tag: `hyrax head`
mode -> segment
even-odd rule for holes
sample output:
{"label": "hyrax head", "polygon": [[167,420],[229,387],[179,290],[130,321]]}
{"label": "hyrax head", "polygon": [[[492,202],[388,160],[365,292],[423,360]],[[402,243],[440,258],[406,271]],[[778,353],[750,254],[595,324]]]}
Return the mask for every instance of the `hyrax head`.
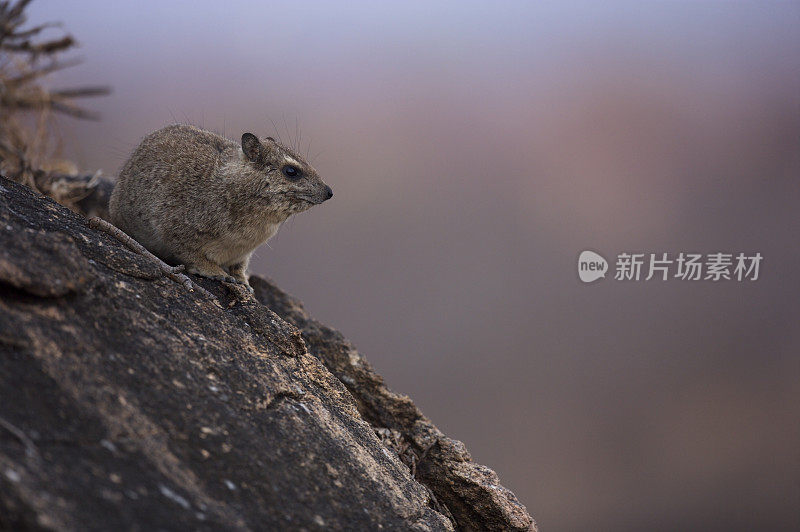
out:
{"label": "hyrax head", "polygon": [[333,194],[332,189],[321,180],[316,171],[307,161],[292,150],[268,137],[261,140],[251,133],[244,133],[242,137],[242,150],[247,161],[263,174],[268,185],[271,207],[287,216],[304,211],[331,198]]}

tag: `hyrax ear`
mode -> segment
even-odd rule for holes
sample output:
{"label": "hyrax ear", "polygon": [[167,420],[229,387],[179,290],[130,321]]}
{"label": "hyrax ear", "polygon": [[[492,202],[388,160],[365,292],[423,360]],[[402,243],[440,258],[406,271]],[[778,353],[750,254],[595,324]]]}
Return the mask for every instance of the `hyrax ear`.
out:
{"label": "hyrax ear", "polygon": [[242,149],[247,159],[253,162],[259,161],[261,157],[263,149],[263,146],[257,137],[251,133],[244,133],[242,136]]}

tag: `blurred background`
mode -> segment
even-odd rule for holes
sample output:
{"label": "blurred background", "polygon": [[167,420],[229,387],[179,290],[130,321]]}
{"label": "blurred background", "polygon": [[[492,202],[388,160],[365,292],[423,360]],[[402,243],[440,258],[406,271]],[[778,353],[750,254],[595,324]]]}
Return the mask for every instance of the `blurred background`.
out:
{"label": "blurred background", "polygon": [[[99,123],[59,119],[65,153],[82,169],[114,175],[143,135],[173,121],[192,123],[238,139],[245,130],[298,143],[336,193],[332,201],[288,221],[276,238],[258,251],[251,268],[302,299],[315,317],[343,331],[396,390],[407,393],[445,433],[466,442],[474,459],[495,469],[546,530],[798,529],[800,525],[800,135],[800,3],[656,2],[604,3],[362,2],[130,2],[38,0],[29,7],[30,22],[59,21],[81,41],[84,64],[55,75],[52,85],[110,84],[115,93],[87,104],[103,114]],[[586,286],[577,279],[576,258],[584,248],[598,251],[611,261],[621,252],[760,252],[764,258],[756,282],[616,281],[611,277]]]}

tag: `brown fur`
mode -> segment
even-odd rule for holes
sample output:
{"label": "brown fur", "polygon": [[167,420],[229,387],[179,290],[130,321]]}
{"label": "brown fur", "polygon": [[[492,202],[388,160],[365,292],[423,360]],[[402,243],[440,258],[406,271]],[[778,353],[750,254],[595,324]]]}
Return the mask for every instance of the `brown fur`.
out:
{"label": "brown fur", "polygon": [[[247,284],[246,270],[252,252],[276,233],[281,223],[290,217],[332,197],[331,189],[321,181],[315,170],[299,155],[269,137],[258,139],[250,134],[243,135],[241,145],[210,132],[189,125],[171,125],[152,133],[143,139],[122,169],[110,200],[111,221],[157,256],[169,262],[185,264],[189,273]],[[302,170],[303,178],[289,179],[282,169],[287,163]]]}

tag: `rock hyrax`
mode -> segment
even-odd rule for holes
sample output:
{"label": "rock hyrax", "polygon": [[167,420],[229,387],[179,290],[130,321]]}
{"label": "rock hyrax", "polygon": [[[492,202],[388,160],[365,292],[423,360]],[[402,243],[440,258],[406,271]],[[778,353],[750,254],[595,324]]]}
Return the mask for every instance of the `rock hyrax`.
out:
{"label": "rock hyrax", "polygon": [[270,137],[258,138],[251,133],[242,134],[241,145],[213,133],[189,125],[171,125],[146,136],[122,168],[110,200],[111,222],[166,262],[186,265],[187,272],[211,278],[238,282],[248,285],[246,272],[251,253],[276,233],[281,223],[292,215],[306,210],[331,198],[333,193],[304,158]]}

